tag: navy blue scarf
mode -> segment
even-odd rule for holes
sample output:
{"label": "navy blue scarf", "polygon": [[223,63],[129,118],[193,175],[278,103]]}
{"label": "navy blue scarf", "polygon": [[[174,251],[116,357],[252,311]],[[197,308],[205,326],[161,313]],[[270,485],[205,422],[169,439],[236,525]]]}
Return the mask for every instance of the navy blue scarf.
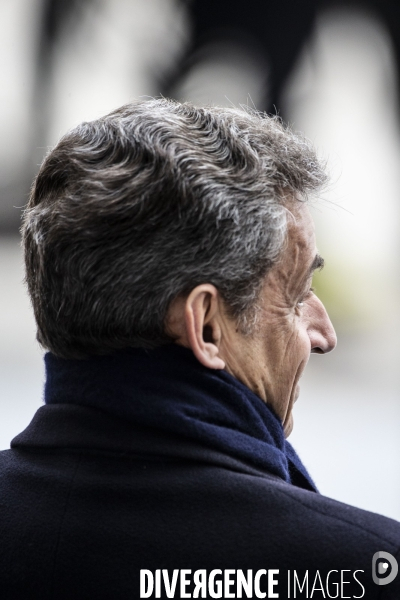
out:
{"label": "navy blue scarf", "polygon": [[46,369],[45,400],[46,404],[63,403],[73,403],[99,409],[132,421],[136,424],[168,431],[185,436],[227,454],[259,469],[277,475],[287,482],[316,492],[315,485],[292,447],[285,439],[281,422],[271,409],[259,397],[224,370],[213,370],[203,367],[197,360],[191,351],[175,344],[170,344],[151,351],[140,349],[128,349],[109,356],[97,356],[84,360],[64,360],[48,352],[45,357]]}

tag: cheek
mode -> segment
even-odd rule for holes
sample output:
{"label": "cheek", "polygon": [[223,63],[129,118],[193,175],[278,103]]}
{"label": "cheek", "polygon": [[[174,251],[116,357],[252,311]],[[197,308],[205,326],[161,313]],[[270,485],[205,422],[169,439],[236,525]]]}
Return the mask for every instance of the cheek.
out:
{"label": "cheek", "polygon": [[306,329],[301,329],[303,330],[299,333],[298,340],[298,358],[299,362],[303,364],[303,369],[304,369],[309,359],[311,352],[311,345],[309,336]]}
{"label": "cheek", "polygon": [[310,340],[306,328],[297,326],[292,338],[290,346],[290,350],[289,354],[293,362],[294,362],[293,367],[296,368],[302,363],[307,364],[310,354],[311,349]]}

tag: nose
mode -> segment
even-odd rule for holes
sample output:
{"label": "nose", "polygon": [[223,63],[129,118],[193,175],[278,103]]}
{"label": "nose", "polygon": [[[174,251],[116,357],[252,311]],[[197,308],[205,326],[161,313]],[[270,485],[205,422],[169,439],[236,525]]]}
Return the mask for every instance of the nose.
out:
{"label": "nose", "polygon": [[318,297],[314,296],[311,301],[309,307],[308,324],[307,329],[311,345],[311,353],[324,354],[330,352],[336,347],[337,341],[336,333],[324,305]]}

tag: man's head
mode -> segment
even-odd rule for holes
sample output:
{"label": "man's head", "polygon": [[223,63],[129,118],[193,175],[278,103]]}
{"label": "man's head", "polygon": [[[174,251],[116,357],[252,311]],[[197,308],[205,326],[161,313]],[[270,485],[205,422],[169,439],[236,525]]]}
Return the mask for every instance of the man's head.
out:
{"label": "man's head", "polygon": [[[277,391],[289,378],[296,389],[299,375],[284,375],[294,351],[279,329],[293,318],[288,313],[289,299],[293,303],[295,283],[307,274],[307,289],[315,245],[305,201],[308,194],[317,190],[326,178],[311,146],[275,120],[252,111],[218,108],[198,108],[165,100],[154,100],[127,105],[97,121],[82,124],[66,135],[46,158],[38,174],[25,215],[23,230],[28,285],[38,327],[38,339],[44,347],[65,358],[107,353],[129,346],[153,347],[172,340],[190,346],[200,361],[188,323],[188,307],[200,288],[205,322],[193,320],[197,332],[216,359],[211,368],[225,367],[255,390],[261,397],[285,393]],[[254,360],[274,362],[274,390],[250,373]],[[302,350],[301,366],[306,362],[310,349],[325,351],[333,344],[332,339],[325,348],[323,341]],[[209,318],[215,307],[224,318],[217,333]],[[303,314],[307,317],[312,296],[305,288]],[[301,309],[297,298],[293,311]],[[272,360],[273,349],[281,357]],[[297,365],[297,374],[304,368]]]}

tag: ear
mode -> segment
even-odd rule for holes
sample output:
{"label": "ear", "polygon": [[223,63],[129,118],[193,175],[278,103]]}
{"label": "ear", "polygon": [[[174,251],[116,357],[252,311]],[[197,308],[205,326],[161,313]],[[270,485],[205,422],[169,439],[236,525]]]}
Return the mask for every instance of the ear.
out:
{"label": "ear", "polygon": [[214,369],[225,369],[225,363],[219,356],[219,343],[221,339],[221,331],[218,320],[220,313],[220,299],[218,291],[212,284],[202,284],[193,289],[185,301],[184,316],[187,342],[200,363],[209,368]]}

